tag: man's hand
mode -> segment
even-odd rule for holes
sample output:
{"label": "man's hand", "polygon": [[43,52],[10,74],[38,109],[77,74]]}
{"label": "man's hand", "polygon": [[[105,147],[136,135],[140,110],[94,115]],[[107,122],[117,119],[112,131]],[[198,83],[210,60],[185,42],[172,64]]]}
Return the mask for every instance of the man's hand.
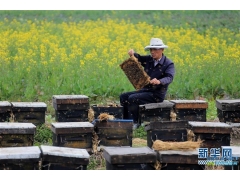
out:
{"label": "man's hand", "polygon": [[132,49],[131,48],[128,52],[129,56],[132,57],[130,56],[134,55],[134,50]]}
{"label": "man's hand", "polygon": [[150,79],[150,84],[157,85],[159,85],[161,82],[155,78],[151,80]]}

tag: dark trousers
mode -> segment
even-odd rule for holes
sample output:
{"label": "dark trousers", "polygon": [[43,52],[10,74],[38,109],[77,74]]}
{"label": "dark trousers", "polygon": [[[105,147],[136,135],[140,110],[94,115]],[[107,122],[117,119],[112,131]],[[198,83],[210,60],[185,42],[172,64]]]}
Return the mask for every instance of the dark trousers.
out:
{"label": "dark trousers", "polygon": [[139,109],[139,105],[142,105],[150,103],[155,103],[160,101],[154,97],[153,92],[146,91],[142,90],[137,91],[127,92],[120,95],[120,102],[121,106],[123,106],[124,113],[123,114],[123,119],[133,119],[133,123],[138,123]]}

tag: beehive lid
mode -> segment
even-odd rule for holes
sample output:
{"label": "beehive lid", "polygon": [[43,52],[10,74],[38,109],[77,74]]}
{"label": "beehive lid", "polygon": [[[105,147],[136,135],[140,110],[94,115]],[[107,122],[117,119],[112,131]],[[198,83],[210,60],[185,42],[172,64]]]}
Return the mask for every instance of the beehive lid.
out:
{"label": "beehive lid", "polygon": [[46,111],[47,109],[47,105],[43,102],[11,102],[12,106],[12,110],[15,111]]}
{"label": "beehive lid", "polygon": [[55,123],[52,123],[51,126],[51,130],[56,134],[65,134],[82,133],[89,133],[93,132],[94,128],[94,125],[89,122],[59,122]]}
{"label": "beehive lid", "polygon": [[224,111],[240,111],[240,99],[236,99],[232,100],[217,100],[215,101],[216,105],[217,108]]}
{"label": "beehive lid", "polygon": [[7,112],[7,111],[11,111],[11,103],[7,101],[0,101],[0,113]]}
{"label": "beehive lid", "polygon": [[155,163],[157,158],[157,153],[153,150],[148,147],[105,147],[103,150],[103,155],[104,157],[109,163],[114,164],[120,164],[139,163]]}
{"label": "beehive lid", "polygon": [[68,161],[74,161],[78,163],[76,164],[82,164],[84,165],[89,163],[89,160],[90,156],[86,149],[73,148],[67,147],[61,147],[53,146],[41,145],[40,147],[42,154],[43,160],[52,159],[53,159],[56,161],[54,162],[68,159]]}
{"label": "beehive lid", "polygon": [[152,103],[141,105],[139,106],[141,107],[145,107],[145,109],[160,109],[158,108],[162,109],[161,108],[171,109],[172,108],[174,104],[167,100],[162,101],[164,102],[158,103]]}
{"label": "beehive lid", "polygon": [[52,100],[54,104],[78,104],[89,103],[89,99],[88,96],[84,95],[53,95]]}
{"label": "beehive lid", "polygon": [[189,127],[193,132],[194,133],[213,133],[226,134],[230,134],[232,130],[232,127],[229,125],[225,123],[221,122],[199,122],[189,121],[188,124],[189,122]]}
{"label": "beehive lid", "polygon": [[171,129],[184,129],[188,128],[188,121],[153,121],[151,122],[145,126],[145,129],[146,131],[151,130],[156,130]]}
{"label": "beehive lid", "polygon": [[185,151],[179,150],[167,150],[165,151],[157,151],[158,155],[157,157],[160,162],[160,163],[164,163],[181,164],[198,164],[198,150],[189,150]]}
{"label": "beehive lid", "polygon": [[206,101],[200,100],[170,100],[170,102],[174,103],[174,108],[179,109],[204,109],[208,108],[208,103]]}
{"label": "beehive lid", "polygon": [[225,122],[228,124],[233,128],[240,128],[240,123],[239,123]]}
{"label": "beehive lid", "polygon": [[28,146],[24,147],[8,147],[0,148],[0,161],[3,160],[20,159],[18,160],[29,159],[40,159],[41,153],[41,152],[38,146]]}
{"label": "beehive lid", "polygon": [[15,123],[3,122],[5,123],[0,123],[0,134],[35,134],[36,128],[36,126],[34,124],[30,123]]}

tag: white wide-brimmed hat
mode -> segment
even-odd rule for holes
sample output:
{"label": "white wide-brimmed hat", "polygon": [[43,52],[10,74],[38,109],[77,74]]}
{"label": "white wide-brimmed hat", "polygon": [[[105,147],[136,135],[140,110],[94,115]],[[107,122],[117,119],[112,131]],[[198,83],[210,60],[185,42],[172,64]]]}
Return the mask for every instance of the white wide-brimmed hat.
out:
{"label": "white wide-brimmed hat", "polygon": [[162,40],[158,38],[151,38],[150,43],[151,44],[147,46],[146,45],[145,50],[152,48],[158,49],[163,48],[168,48],[168,46],[164,44]]}

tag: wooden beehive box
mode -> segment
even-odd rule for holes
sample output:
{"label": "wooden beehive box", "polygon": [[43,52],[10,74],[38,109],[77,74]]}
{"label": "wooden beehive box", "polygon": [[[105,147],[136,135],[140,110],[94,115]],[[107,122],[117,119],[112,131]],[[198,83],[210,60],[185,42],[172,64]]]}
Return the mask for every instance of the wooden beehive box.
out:
{"label": "wooden beehive box", "polygon": [[34,140],[34,136],[36,132],[36,126],[31,123],[12,123],[7,122],[3,123],[0,123],[0,147],[14,147],[29,146],[33,146]]}
{"label": "wooden beehive box", "polygon": [[8,122],[10,117],[11,117],[11,109],[12,111],[11,104],[7,101],[0,101],[0,122]]}
{"label": "wooden beehive box", "polygon": [[147,131],[147,146],[151,148],[153,144],[153,141],[157,140],[166,141],[180,142],[181,141],[187,141],[187,134],[188,122],[186,121],[161,121],[157,122],[151,122],[147,125],[145,127],[145,131]]}
{"label": "wooden beehive box", "polygon": [[240,123],[226,122],[228,124],[232,127],[231,138],[231,145],[235,144],[239,144],[240,146]]}
{"label": "wooden beehive box", "polygon": [[87,122],[88,120],[88,110],[90,106],[89,103],[89,99],[87,96],[83,95],[53,95],[52,100],[53,106],[55,110],[55,116],[56,114],[55,120],[58,122]]}
{"label": "wooden beehive box", "polygon": [[106,166],[106,170],[155,170],[154,165],[156,162],[157,158],[157,154],[155,151],[148,147],[105,147],[103,150],[103,157],[105,158]]}
{"label": "wooden beehive box", "polygon": [[14,122],[21,122],[28,123],[32,123],[35,125],[40,125],[45,123],[45,114],[47,109],[47,105],[45,103],[41,102],[11,102],[12,106],[12,111],[14,118]]}
{"label": "wooden beehive box", "polygon": [[219,119],[220,122],[227,122],[240,123],[240,99],[236,99],[232,100],[217,100],[215,101],[217,110],[217,115]]}
{"label": "wooden beehive box", "polygon": [[79,148],[88,149],[88,151],[90,151],[92,147],[92,137],[94,129],[94,125],[88,122],[57,122],[51,124],[51,128],[53,135],[53,146],[66,147],[75,148]]}
{"label": "wooden beehive box", "polygon": [[177,116],[176,115],[177,120],[197,121],[206,122],[206,111],[208,107],[208,102],[201,100],[170,100],[170,102],[174,103],[173,109]]}
{"label": "wooden beehive box", "polygon": [[41,154],[41,152],[38,146],[30,146],[28,147],[8,147],[0,148],[0,170],[39,170],[39,165]]}
{"label": "wooden beehive box", "polygon": [[87,151],[86,149],[79,149],[75,148],[61,147],[51,146],[41,145],[40,147],[42,155],[42,159],[41,169],[44,170],[86,170],[89,163],[89,160],[90,156]]}
{"label": "wooden beehive box", "polygon": [[97,119],[93,121],[94,126],[94,130],[96,133],[98,137],[99,142],[100,141],[98,145],[101,146],[132,146],[133,128],[132,130],[133,122],[132,120],[120,119],[111,120],[101,121]]}
{"label": "wooden beehive box", "polygon": [[164,151],[157,151],[157,160],[160,162],[161,166],[161,170],[203,170],[204,168],[204,166],[202,166],[198,165],[198,150],[190,150],[186,151],[178,150],[166,150]]}
{"label": "wooden beehive box", "polygon": [[189,124],[189,129],[194,133],[195,137],[195,141],[200,138],[203,142],[201,146],[201,148],[221,148],[221,146],[230,146],[230,136],[232,129],[233,128],[229,125],[225,123],[219,122],[196,122],[190,121]]}
{"label": "wooden beehive box", "polygon": [[155,121],[170,121],[170,114],[174,104],[167,100],[165,100],[161,103],[151,103],[139,106],[139,118],[138,120],[139,124],[140,124],[146,121],[146,122]]}
{"label": "wooden beehive box", "polygon": [[90,107],[93,109],[94,113],[94,118],[97,119],[100,114],[103,113],[108,113],[109,115],[113,115],[114,117],[118,119],[122,119],[123,117],[123,106],[110,106],[112,105],[107,106],[93,105]]}
{"label": "wooden beehive box", "polygon": [[224,148],[230,148],[232,151],[232,161],[234,161],[234,165],[230,165],[224,166],[224,169],[227,170],[240,170],[240,146],[222,146],[222,150]]}

